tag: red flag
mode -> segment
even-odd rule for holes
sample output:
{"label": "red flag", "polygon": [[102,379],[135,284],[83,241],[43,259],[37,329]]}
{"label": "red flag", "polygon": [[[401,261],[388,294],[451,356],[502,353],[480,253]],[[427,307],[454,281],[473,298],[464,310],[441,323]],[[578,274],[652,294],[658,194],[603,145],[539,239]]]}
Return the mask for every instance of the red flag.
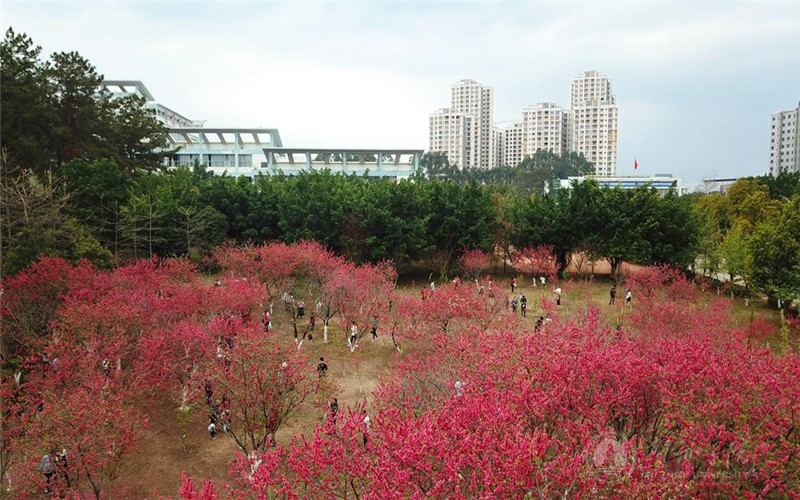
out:
{"label": "red flag", "polygon": [[634,170],[637,170],[638,168],[638,162],[636,158],[635,157],[634,164]]}

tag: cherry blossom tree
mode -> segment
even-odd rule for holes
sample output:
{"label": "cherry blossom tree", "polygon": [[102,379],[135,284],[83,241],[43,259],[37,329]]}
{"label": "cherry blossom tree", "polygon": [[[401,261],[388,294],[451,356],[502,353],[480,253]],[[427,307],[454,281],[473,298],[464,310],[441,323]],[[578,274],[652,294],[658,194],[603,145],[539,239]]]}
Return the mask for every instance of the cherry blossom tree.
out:
{"label": "cherry blossom tree", "polygon": [[144,334],[140,343],[142,355],[141,368],[152,378],[153,386],[166,391],[177,405],[179,419],[183,427],[181,431],[182,435],[186,434],[185,428],[192,416],[191,400],[193,396],[193,391],[202,384],[200,377],[205,367],[213,363],[216,359],[217,340],[206,325],[185,321],[172,328],[156,330]]}
{"label": "cherry blossom tree", "polygon": [[275,440],[275,434],[292,414],[304,403],[322,391],[325,381],[319,379],[310,367],[310,360],[295,349],[289,349],[272,335],[265,336],[256,326],[243,326],[232,349],[227,350],[224,359],[210,366],[204,375],[213,385],[215,395],[219,395],[220,407],[209,409],[220,414],[223,427],[227,426],[229,435],[246,456],[254,450],[262,450]]}
{"label": "cherry blossom tree", "polygon": [[349,326],[354,320],[358,328],[357,340],[361,338],[369,331],[367,327],[375,317],[385,320],[397,275],[390,263],[384,262],[375,265],[367,264],[360,266],[350,265],[347,271],[343,268],[332,277],[328,284],[332,307],[339,312],[342,322],[342,327],[346,335],[350,334]]}
{"label": "cherry blossom tree", "polygon": [[465,249],[460,258],[459,259],[459,263],[467,278],[472,279],[476,278],[480,275],[482,271],[488,268],[492,257],[488,254],[480,250],[471,250]]}
{"label": "cherry blossom tree", "polygon": [[540,276],[545,276],[552,282],[558,278],[558,262],[553,247],[549,246],[541,246],[537,247],[528,247],[514,252],[512,256],[512,264],[517,271],[523,274],[527,274],[534,280]]}

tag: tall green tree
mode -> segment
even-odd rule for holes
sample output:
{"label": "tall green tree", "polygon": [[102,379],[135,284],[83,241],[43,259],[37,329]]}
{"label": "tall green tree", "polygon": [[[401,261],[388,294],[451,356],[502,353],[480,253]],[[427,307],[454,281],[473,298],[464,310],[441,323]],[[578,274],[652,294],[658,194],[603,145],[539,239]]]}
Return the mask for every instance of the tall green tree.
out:
{"label": "tall green tree", "polygon": [[789,302],[800,297],[800,195],[795,195],[790,201],[783,204],[780,216],[763,222],[757,226],[750,240],[750,249],[752,257],[750,273],[755,287],[770,296]]}
{"label": "tall green tree", "polygon": [[366,230],[363,242],[364,260],[372,262],[391,259],[399,269],[408,269],[412,261],[421,257],[421,249],[425,247],[427,239],[426,233],[430,216],[429,200],[418,186],[408,181],[398,182],[384,181],[368,184],[363,213],[363,225]]}
{"label": "tall green tree", "polygon": [[101,267],[109,267],[113,262],[112,255],[91,233],[87,228],[67,212],[69,197],[49,178],[41,179],[31,171],[12,166],[4,159],[0,164],[0,210],[3,215],[2,221],[3,245],[2,274],[18,272],[41,255],[61,257],[74,263],[86,259]]}
{"label": "tall green tree", "polygon": [[750,250],[751,234],[740,224],[736,224],[727,233],[719,249],[720,253],[724,260],[725,266],[729,274],[732,281],[737,280],[741,280],[747,289],[750,282],[750,276],[753,269],[752,254]]}
{"label": "tall green tree", "polygon": [[430,199],[430,214],[428,225],[429,244],[425,250],[429,263],[443,276],[465,248],[487,251],[492,249],[495,217],[494,210],[489,191],[473,182],[465,186],[439,182],[426,185]]}
{"label": "tall green tree", "polygon": [[119,256],[121,240],[121,225],[120,216],[122,208],[128,203],[130,192],[134,185],[134,179],[118,168],[117,164],[111,160],[86,161],[77,159],[64,165],[59,169],[57,178],[69,194],[68,212],[85,224],[101,243],[117,257]]}
{"label": "tall green tree", "polygon": [[424,179],[431,180],[445,180],[459,182],[463,182],[466,176],[464,172],[456,165],[450,163],[446,153],[442,152],[429,152],[423,154],[420,160],[420,168],[419,173]]}
{"label": "tall green tree", "polygon": [[105,98],[101,97],[101,103],[94,99],[103,78],[89,62],[75,51],[55,53],[51,56],[52,64],[47,72],[52,84],[56,108],[57,122],[55,123],[56,137],[54,154],[57,166],[77,158],[96,158],[104,152],[102,137],[105,115]]}
{"label": "tall green tree", "polygon": [[791,172],[781,171],[778,176],[767,175],[756,177],[756,181],[768,187],[770,198],[780,200],[792,198],[796,194],[800,193],[800,172]]}
{"label": "tall green tree", "polygon": [[48,60],[41,60],[41,50],[26,34],[18,34],[9,28],[0,47],[1,67],[0,106],[3,146],[9,150],[10,160],[41,173],[75,159],[90,161],[111,158],[119,167],[131,172],[137,168],[152,169],[158,168],[164,158],[173,152],[168,149],[167,129],[159,123],[153,111],[147,108],[143,99],[133,96],[117,99],[99,89],[103,77],[89,61],[75,51],[53,53]]}
{"label": "tall green tree", "polygon": [[8,153],[8,163],[21,165],[27,168],[42,171],[48,167],[52,158],[52,146],[54,138],[56,118],[53,93],[48,76],[50,66],[40,60],[41,47],[35,45],[29,36],[22,33],[17,33],[9,27],[0,46],[0,127],[3,147]]}

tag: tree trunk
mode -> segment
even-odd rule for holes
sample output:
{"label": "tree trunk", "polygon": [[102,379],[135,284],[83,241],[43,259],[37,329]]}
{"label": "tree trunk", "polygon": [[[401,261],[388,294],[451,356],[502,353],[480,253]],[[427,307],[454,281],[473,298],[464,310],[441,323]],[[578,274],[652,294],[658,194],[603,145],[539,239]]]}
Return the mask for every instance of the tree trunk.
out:
{"label": "tree trunk", "polygon": [[611,266],[611,277],[616,281],[614,282],[618,282],[618,278],[617,274],[619,266],[620,265],[622,261],[620,258],[616,257],[611,257],[608,259]]}
{"label": "tree trunk", "polygon": [[568,257],[566,252],[561,252],[556,255],[557,261],[557,274],[560,278],[564,278],[564,273],[568,265]]}
{"label": "tree trunk", "polygon": [[149,213],[148,220],[149,224],[148,231],[149,255],[151,259],[153,255],[152,243],[153,239],[153,219],[152,200],[148,205]]}

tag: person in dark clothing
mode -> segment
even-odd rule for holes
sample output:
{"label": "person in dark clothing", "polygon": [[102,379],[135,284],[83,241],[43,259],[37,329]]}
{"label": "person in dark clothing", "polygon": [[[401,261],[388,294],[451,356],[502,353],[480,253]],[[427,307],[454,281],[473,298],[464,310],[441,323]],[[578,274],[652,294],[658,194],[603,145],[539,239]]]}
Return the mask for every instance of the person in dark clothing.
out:
{"label": "person in dark clothing", "polygon": [[330,411],[329,416],[329,420],[331,424],[335,426],[337,422],[338,411],[339,409],[338,402],[337,398],[333,398],[329,405]]}
{"label": "person in dark clothing", "polygon": [[49,489],[52,478],[56,475],[57,469],[55,459],[51,456],[53,452],[43,455],[40,464],[40,469],[46,479],[47,485],[45,491],[46,494],[49,494]]}
{"label": "person in dark clothing", "polygon": [[207,404],[212,407],[213,401],[213,391],[212,384],[210,380],[206,379],[204,385],[204,389],[207,400]]}
{"label": "person in dark clothing", "polygon": [[372,341],[373,341],[377,338],[378,320],[378,316],[374,315],[372,320],[371,331],[372,337]]}
{"label": "person in dark clothing", "polygon": [[324,360],[324,357],[320,357],[320,361],[317,366],[317,371],[319,379],[320,378],[324,377],[327,373],[328,367]]}
{"label": "person in dark clothing", "polygon": [[71,487],[71,481],[70,477],[68,473],[68,463],[67,452],[66,448],[62,448],[61,452],[56,454],[56,460],[57,468],[60,473],[64,478],[67,484],[67,487]]}

